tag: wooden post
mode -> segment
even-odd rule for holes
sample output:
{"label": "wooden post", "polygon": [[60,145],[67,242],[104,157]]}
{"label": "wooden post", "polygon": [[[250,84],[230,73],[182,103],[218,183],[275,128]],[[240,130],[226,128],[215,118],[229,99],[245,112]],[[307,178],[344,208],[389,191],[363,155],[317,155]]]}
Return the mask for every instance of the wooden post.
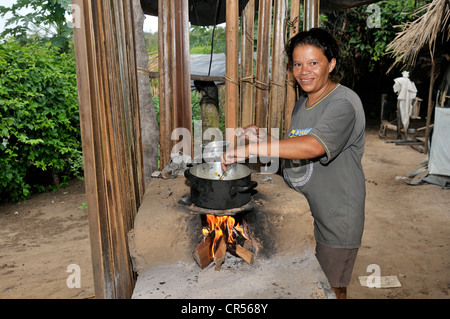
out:
{"label": "wooden post", "polygon": [[159,0],[158,5],[158,49],[159,53],[158,57],[159,69],[159,100],[160,134],[160,169],[164,168],[170,161],[170,154],[173,144],[171,140],[172,124],[172,105],[174,104],[173,85],[173,75],[172,70],[174,66],[173,53],[172,33],[173,31],[171,13],[170,2],[163,0]]}
{"label": "wooden post", "polygon": [[319,26],[319,11],[320,7],[319,4],[319,0],[304,0],[304,8],[303,6],[304,12],[303,27],[304,31],[307,31],[311,29],[311,28],[315,28]]}
{"label": "wooden post", "polygon": [[258,38],[257,49],[255,85],[255,123],[258,127],[265,128],[269,127],[267,119],[269,103],[269,55],[271,23],[272,9],[272,1],[260,0],[259,5]]}
{"label": "wooden post", "polygon": [[[294,107],[297,100],[297,83],[292,72],[289,68],[287,72],[286,101],[286,105],[284,117],[284,121],[283,130],[285,136],[288,131],[290,125],[292,112]],[[300,0],[291,0],[290,15],[290,28],[289,37],[290,39],[296,35],[299,31],[300,11]]]}
{"label": "wooden post", "polygon": [[[239,0],[228,0],[226,3],[226,59],[225,108],[225,127],[236,129],[237,125],[239,100],[239,62],[238,58],[239,48]],[[233,136],[226,136],[227,141],[235,137]]]}
{"label": "wooden post", "polygon": [[424,152],[426,154],[428,154],[428,141],[430,133],[430,126],[433,108],[434,108],[433,97],[433,90],[435,78],[435,62],[433,57],[431,57],[431,71],[429,89],[428,104],[427,115],[426,124]]}
{"label": "wooden post", "polygon": [[[173,112],[174,116],[172,129],[183,128],[187,129],[192,137],[192,117],[190,81],[190,64],[189,31],[189,1],[173,1],[174,43],[175,59],[175,67],[173,68],[174,92],[173,90],[174,97]],[[187,155],[192,155],[192,138],[188,140],[182,140],[181,142],[183,153]]]}
{"label": "wooden post", "polygon": [[[280,129],[282,124],[283,113],[285,106],[286,91],[285,84],[286,75],[285,48],[285,33],[286,5],[284,0],[275,0],[274,5],[273,32],[272,55],[272,64],[271,81],[270,94],[271,98],[269,107],[268,132],[271,133],[272,128],[276,128]],[[280,138],[280,135],[275,137]],[[282,133],[280,130],[278,134]]]}
{"label": "wooden post", "polygon": [[255,0],[250,0],[246,6],[242,13],[241,52],[241,107],[239,127],[244,127],[253,123],[254,123],[254,111],[253,107],[254,91],[253,81],[254,49],[254,27],[255,5]]}
{"label": "wooden post", "polygon": [[127,245],[127,235],[133,225],[134,218],[141,201],[144,180],[143,175],[137,79],[137,69],[134,42],[133,9],[130,0],[118,2],[73,0],[72,4],[80,9],[76,18],[80,19],[80,27],[74,28],[74,43],[77,73],[80,119],[88,212],[95,294],[97,298],[130,298],[133,291],[135,280]]}

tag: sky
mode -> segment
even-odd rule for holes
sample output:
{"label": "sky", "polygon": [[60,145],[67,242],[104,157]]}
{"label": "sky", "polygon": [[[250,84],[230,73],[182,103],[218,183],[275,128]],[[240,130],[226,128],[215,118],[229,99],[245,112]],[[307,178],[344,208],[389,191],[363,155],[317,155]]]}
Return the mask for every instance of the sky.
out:
{"label": "sky", "polygon": [[[146,15],[146,18],[144,22],[144,31],[147,32],[153,32],[157,31],[158,27],[158,18],[154,16],[152,16]],[[14,0],[0,0],[0,6],[11,7],[16,1]],[[0,32],[4,30],[4,27],[5,23],[11,16],[7,14],[4,18],[0,17]],[[29,13],[25,10],[21,12],[24,14]]]}

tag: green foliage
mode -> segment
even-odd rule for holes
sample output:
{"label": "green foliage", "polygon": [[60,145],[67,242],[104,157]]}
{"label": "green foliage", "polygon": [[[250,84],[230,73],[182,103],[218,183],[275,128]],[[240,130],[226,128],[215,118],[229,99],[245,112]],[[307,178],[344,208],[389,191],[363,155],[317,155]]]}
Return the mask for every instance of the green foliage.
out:
{"label": "green foliage", "polygon": [[73,53],[60,54],[49,44],[43,45],[38,42],[21,45],[12,38],[0,44],[0,201],[14,201],[26,199],[31,193],[42,188],[29,182],[32,173],[50,172],[57,175],[63,182],[74,176],[82,176],[82,153],[81,149],[75,63]]}
{"label": "green foliage", "polygon": [[324,22],[324,26],[337,38],[341,45],[342,49],[342,53],[343,65],[349,86],[352,86],[359,81],[360,76],[368,70],[370,73],[376,67],[386,62],[389,58],[385,55],[387,46],[395,37],[396,33],[401,30],[397,27],[405,22],[411,21],[417,18],[413,15],[414,11],[430,0],[384,0],[376,3],[370,6],[368,5],[332,12],[327,14],[327,21]]}
{"label": "green foliage", "polygon": [[[72,35],[72,31],[65,16],[66,13],[70,13],[71,0],[18,0],[10,7],[0,6],[0,16],[4,16],[9,12],[12,17],[8,19],[5,25],[5,29],[1,32],[0,37],[6,37],[11,35],[17,39],[22,40],[27,39],[29,33],[34,33],[38,32],[42,35],[43,32],[49,39],[53,45],[67,52],[69,48],[69,41]],[[31,11],[22,15],[21,10],[26,8]]]}
{"label": "green foliage", "polygon": [[[226,30],[224,27],[216,26],[215,31],[213,27],[207,26],[191,26],[190,31],[190,42],[191,54],[207,54],[211,53],[211,44],[213,47],[213,53],[225,53],[226,45]],[[213,29],[214,31],[214,38],[213,35]]]}

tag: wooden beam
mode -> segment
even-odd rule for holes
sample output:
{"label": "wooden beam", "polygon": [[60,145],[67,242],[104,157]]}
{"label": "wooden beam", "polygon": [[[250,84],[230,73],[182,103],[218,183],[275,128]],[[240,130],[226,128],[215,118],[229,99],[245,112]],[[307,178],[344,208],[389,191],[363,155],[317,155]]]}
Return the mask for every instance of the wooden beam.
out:
{"label": "wooden beam", "polygon": [[244,127],[254,123],[254,92],[253,77],[254,55],[254,32],[255,0],[250,0],[242,12],[241,50],[241,85],[240,83],[241,96],[240,113],[239,126]]}
{"label": "wooden beam", "polygon": [[[191,97],[190,76],[190,59],[189,36],[189,1],[173,1],[174,40],[175,66],[173,69],[174,89],[174,110],[173,129],[178,128],[186,128],[192,137],[192,118]],[[192,145],[192,138],[188,140],[181,140],[183,154],[191,155]]]}
{"label": "wooden beam", "polygon": [[433,98],[433,90],[435,78],[435,61],[433,57],[431,57],[431,67],[430,82],[429,86],[428,105],[426,123],[424,151],[425,154],[428,154],[428,141],[430,133],[430,125],[434,107]]}
{"label": "wooden beam", "polygon": [[259,5],[258,31],[257,48],[255,83],[255,123],[258,127],[265,128],[269,127],[267,119],[269,103],[269,90],[270,86],[269,81],[269,55],[271,23],[272,11],[272,1],[260,0]]}
{"label": "wooden beam", "polygon": [[159,0],[158,5],[158,49],[159,53],[158,57],[159,71],[159,89],[160,143],[160,169],[164,168],[170,161],[170,154],[173,144],[171,140],[171,133],[173,129],[172,124],[172,105],[174,104],[173,85],[173,74],[172,70],[174,66],[173,56],[173,50],[172,35],[173,31],[171,13],[170,2],[163,0]]}
{"label": "wooden beam", "polygon": [[304,0],[304,5],[303,7],[304,11],[303,30],[306,31],[310,30],[311,28],[315,28],[319,26],[319,13],[320,7],[319,0]]}
{"label": "wooden beam", "polygon": [[[226,59],[225,108],[225,128],[231,128],[235,129],[238,127],[237,122],[238,117],[239,95],[239,47],[239,0],[228,0],[226,3]],[[235,136],[226,136],[227,141]]]}
{"label": "wooden beam", "polygon": [[[285,38],[286,2],[283,0],[274,0],[273,32],[272,53],[272,67],[271,76],[270,99],[268,125],[269,134],[272,134],[272,129],[280,129],[282,124],[283,115],[285,106],[286,94],[286,71]],[[278,134],[282,133],[280,130]],[[279,138],[283,136],[276,136]]]}
{"label": "wooden beam", "polygon": [[[291,70],[289,69],[287,73],[286,100],[286,105],[284,117],[283,128],[283,132],[285,136],[288,131],[290,125],[292,113],[294,107],[297,100],[297,83],[295,79]],[[290,15],[290,24],[289,37],[290,39],[296,35],[300,31],[299,27],[300,15],[300,0],[291,0]]]}

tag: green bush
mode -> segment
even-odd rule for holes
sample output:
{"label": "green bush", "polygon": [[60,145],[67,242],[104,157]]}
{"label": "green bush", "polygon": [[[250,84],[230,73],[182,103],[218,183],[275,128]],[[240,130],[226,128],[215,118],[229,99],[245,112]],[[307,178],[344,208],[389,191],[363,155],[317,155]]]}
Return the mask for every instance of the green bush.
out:
{"label": "green bush", "polygon": [[82,158],[76,78],[76,69],[73,53],[61,54],[48,43],[44,44],[37,41],[25,44],[10,39],[0,44],[0,202],[25,200],[31,193],[54,187],[51,182],[45,182],[43,176],[58,177],[63,184],[70,178],[82,175]]}

